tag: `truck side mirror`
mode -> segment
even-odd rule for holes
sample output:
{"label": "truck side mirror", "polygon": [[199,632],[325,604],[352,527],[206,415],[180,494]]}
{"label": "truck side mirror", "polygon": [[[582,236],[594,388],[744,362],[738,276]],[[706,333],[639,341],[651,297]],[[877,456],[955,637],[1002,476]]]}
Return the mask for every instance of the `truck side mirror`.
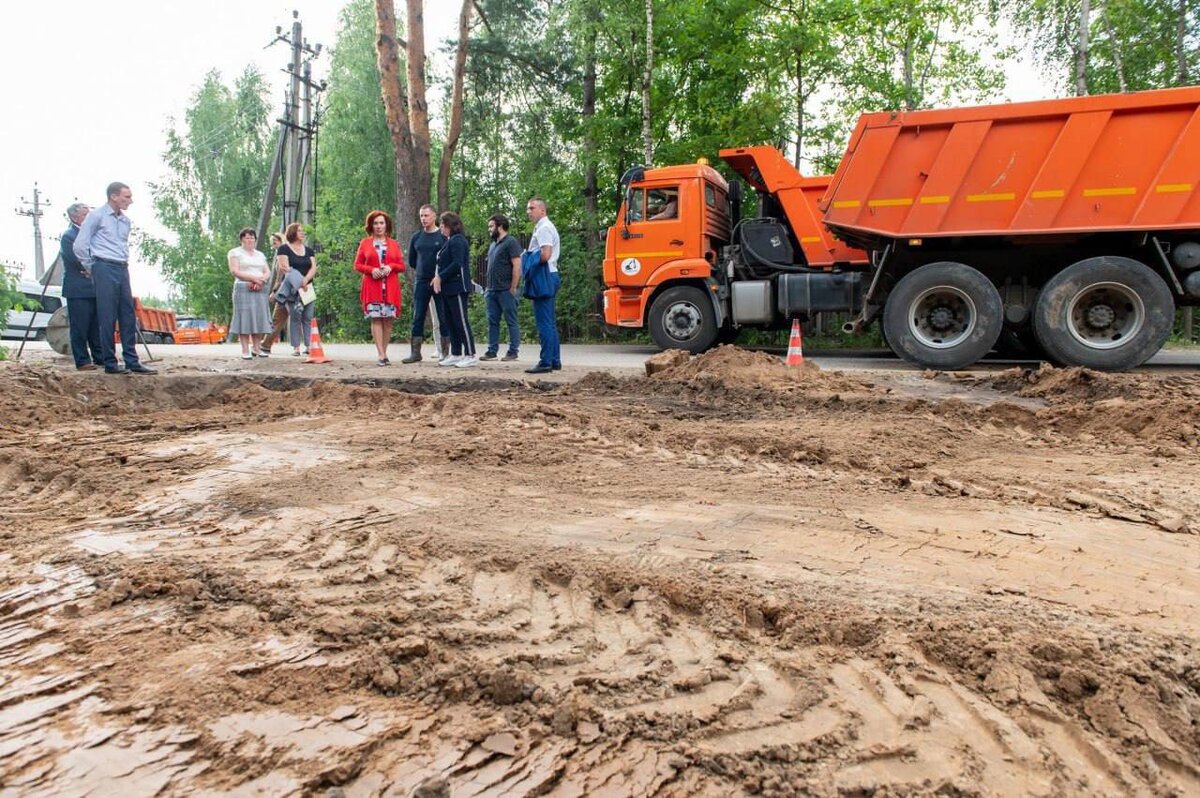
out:
{"label": "truck side mirror", "polygon": [[624,218],[624,222],[621,233],[623,239],[630,239],[630,234],[628,229],[632,219],[632,205],[633,193],[632,188],[627,188],[625,194],[624,205],[625,211]]}

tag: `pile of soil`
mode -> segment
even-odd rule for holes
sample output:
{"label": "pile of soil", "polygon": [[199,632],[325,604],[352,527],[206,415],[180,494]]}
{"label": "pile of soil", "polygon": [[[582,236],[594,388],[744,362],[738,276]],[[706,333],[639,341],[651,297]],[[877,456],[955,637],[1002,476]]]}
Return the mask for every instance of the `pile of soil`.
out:
{"label": "pile of soil", "polygon": [[840,372],[824,372],[815,362],[808,360],[797,366],[788,366],[782,358],[764,352],[744,349],[731,345],[722,345],[693,357],[679,350],[668,350],[650,358],[647,363],[647,373],[652,379],[675,382],[700,381],[734,387],[744,386],[788,390],[801,387],[831,391],[864,391],[864,383]]}

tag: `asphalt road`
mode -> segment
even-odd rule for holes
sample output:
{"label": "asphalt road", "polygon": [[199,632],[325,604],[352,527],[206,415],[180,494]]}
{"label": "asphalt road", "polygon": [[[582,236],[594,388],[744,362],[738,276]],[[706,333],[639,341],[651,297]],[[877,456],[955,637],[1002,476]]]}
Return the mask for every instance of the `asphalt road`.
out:
{"label": "asphalt road", "polygon": [[[646,359],[658,351],[655,347],[640,345],[562,345],[563,364],[575,370],[641,371]],[[920,371],[885,350],[852,351],[840,350],[806,351],[806,357],[827,370],[858,371]],[[240,349],[236,344],[214,345],[154,345],[150,347],[155,357],[165,360],[220,359],[238,360]],[[1163,350],[1140,370],[1200,370],[1200,347]],[[372,344],[325,344],[326,354],[335,361],[373,363],[377,357]],[[488,364],[488,370],[511,370],[515,377],[537,360],[537,345],[533,343],[522,347],[520,362]],[[44,341],[26,343],[23,360],[43,360],[59,358]],[[987,359],[971,367],[973,371],[1006,369],[1015,365],[1036,366],[1039,362],[1002,359]],[[400,342],[390,345],[389,354],[395,368],[402,368],[398,361],[408,353],[407,343]],[[278,346],[272,359],[291,361],[289,347]],[[2,341],[9,350],[9,356],[14,358],[19,341]],[[425,353],[428,359],[433,346],[426,344]],[[783,356],[783,350],[766,350]]]}

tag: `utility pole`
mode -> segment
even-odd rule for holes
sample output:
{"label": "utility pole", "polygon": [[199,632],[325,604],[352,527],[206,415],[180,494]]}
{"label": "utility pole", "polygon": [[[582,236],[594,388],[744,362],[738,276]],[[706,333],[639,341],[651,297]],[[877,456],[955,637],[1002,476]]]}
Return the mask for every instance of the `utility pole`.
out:
{"label": "utility pole", "polygon": [[260,246],[265,245],[275,202],[277,186],[282,178],[282,226],[298,221],[308,224],[313,222],[312,167],[313,116],[311,110],[312,90],[324,90],[325,82],[313,83],[311,76],[311,61],[320,55],[322,44],[310,45],[304,38],[298,11],[293,11],[293,21],[290,35],[284,35],[282,26],[276,26],[276,37],[266,47],[282,42],[291,48],[291,59],[283,70],[290,78],[285,98],[283,116],[278,120],[279,128],[275,151],[265,191],[258,229]]}
{"label": "utility pole", "polygon": [[283,217],[284,226],[297,221],[300,190],[301,137],[302,132],[296,129],[300,122],[300,105],[301,73],[304,43],[302,36],[302,26],[298,18],[298,12],[293,10],[293,21],[291,37],[292,55],[290,64],[287,70],[291,78],[289,87],[286,119],[290,129],[288,152],[284,177],[284,194]]}
{"label": "utility pole", "polygon": [[41,200],[39,189],[35,181],[33,192],[33,198],[32,203],[21,196],[20,201],[25,207],[19,207],[14,210],[19,215],[32,217],[34,242],[35,272],[36,279],[40,281],[45,273],[45,269],[42,238],[40,224],[40,219],[44,214],[42,208],[50,206],[50,202]]}
{"label": "utility pole", "polygon": [[301,220],[305,225],[312,225],[314,214],[312,204],[313,197],[312,184],[313,165],[312,94],[312,66],[310,58],[304,62],[301,81],[303,89],[303,101],[301,117],[301,129],[299,139],[301,154],[299,205]]}

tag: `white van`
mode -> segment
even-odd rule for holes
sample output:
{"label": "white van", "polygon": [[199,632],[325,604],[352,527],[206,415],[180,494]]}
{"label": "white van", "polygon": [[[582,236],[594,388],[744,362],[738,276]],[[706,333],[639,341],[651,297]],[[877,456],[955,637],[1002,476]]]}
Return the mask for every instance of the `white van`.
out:
{"label": "white van", "polygon": [[50,315],[65,304],[58,286],[46,287],[44,299],[42,295],[43,288],[40,283],[28,281],[20,281],[17,286],[18,291],[24,295],[25,304],[30,310],[9,310],[7,316],[7,325],[0,334],[0,338],[20,340],[25,337],[27,326],[30,326],[28,340],[44,340]]}

